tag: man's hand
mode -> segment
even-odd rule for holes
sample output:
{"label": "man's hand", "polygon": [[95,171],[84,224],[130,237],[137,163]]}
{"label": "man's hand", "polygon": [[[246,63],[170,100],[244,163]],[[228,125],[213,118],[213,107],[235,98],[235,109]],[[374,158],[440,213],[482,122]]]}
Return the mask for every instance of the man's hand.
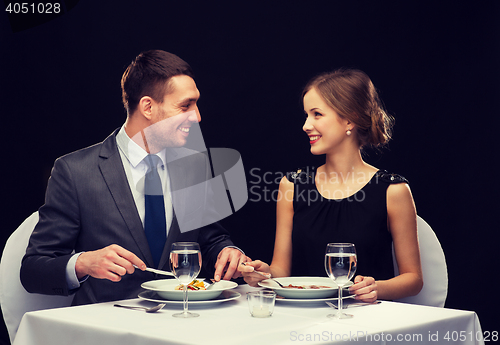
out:
{"label": "man's hand", "polygon": [[251,261],[252,260],[242,253],[242,252],[235,248],[225,247],[219,254],[215,265],[215,269],[214,280],[217,281],[221,280],[222,275],[224,280],[228,280],[232,278],[237,278],[242,276],[238,269],[238,267],[242,261],[243,262]]}
{"label": "man's hand", "polygon": [[116,282],[120,281],[122,276],[126,274],[132,274],[135,270],[133,265],[135,265],[143,271],[146,267],[145,263],[141,260],[133,253],[117,245],[114,244],[99,250],[82,253],[77,259],[75,267],[77,278],[80,279],[87,275],[100,279],[107,279]]}

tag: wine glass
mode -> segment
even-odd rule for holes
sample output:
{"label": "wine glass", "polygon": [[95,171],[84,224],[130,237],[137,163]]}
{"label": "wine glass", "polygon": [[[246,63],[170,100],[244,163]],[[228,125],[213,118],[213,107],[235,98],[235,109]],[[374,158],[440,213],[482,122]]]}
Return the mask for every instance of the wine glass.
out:
{"label": "wine glass", "polygon": [[356,271],[357,259],[355,245],[351,243],[329,243],[326,248],[325,261],[325,268],[328,275],[338,286],[338,311],[334,314],[327,315],[330,317],[338,319],[352,318],[352,315],[343,313],[342,310],[343,303],[342,298],[342,289],[353,277]]}
{"label": "wine glass", "polygon": [[174,314],[172,316],[182,318],[198,317],[200,314],[188,312],[188,292],[187,285],[197,277],[200,271],[202,262],[201,254],[199,244],[195,242],[177,242],[172,244],[170,256],[170,264],[172,273],[183,286],[183,312]]}

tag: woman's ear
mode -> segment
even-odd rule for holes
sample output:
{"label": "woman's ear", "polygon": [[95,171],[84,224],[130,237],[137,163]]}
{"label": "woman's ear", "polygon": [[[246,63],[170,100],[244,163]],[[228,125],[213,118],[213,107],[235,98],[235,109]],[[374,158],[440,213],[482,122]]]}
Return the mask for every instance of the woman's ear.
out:
{"label": "woman's ear", "polygon": [[346,119],[345,121],[346,123],[345,122],[346,126],[346,130],[351,131],[354,129],[354,124],[350,121]]}

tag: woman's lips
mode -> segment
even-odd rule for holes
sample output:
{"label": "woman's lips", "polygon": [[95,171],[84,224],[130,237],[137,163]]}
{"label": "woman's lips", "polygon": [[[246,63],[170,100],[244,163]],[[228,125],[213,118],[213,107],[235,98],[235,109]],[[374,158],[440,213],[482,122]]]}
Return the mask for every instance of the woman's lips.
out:
{"label": "woman's lips", "polygon": [[314,136],[309,136],[310,142],[311,145],[317,142],[321,137],[320,135],[312,135]]}

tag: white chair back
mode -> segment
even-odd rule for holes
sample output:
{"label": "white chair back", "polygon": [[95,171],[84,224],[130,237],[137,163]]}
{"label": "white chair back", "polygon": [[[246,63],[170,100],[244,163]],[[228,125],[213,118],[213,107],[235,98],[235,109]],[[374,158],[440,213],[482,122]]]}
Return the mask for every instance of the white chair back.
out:
{"label": "white chair back", "polygon": [[[430,306],[444,307],[448,289],[448,278],[447,267],[444,253],[440,243],[437,237],[432,229],[421,217],[417,217],[417,226],[419,242],[421,262],[424,284],[422,289],[417,295],[395,300],[400,302]],[[399,275],[399,272],[393,248],[393,259],[395,275]]]}
{"label": "white chair back", "polygon": [[13,342],[23,315],[27,312],[32,311],[59,307],[70,306],[74,296],[56,296],[36,294],[30,294],[25,290],[20,281],[20,273],[21,261],[25,253],[29,238],[34,228],[38,221],[38,212],[35,212],[23,222],[7,241],[0,262],[0,304],[11,342]]}

